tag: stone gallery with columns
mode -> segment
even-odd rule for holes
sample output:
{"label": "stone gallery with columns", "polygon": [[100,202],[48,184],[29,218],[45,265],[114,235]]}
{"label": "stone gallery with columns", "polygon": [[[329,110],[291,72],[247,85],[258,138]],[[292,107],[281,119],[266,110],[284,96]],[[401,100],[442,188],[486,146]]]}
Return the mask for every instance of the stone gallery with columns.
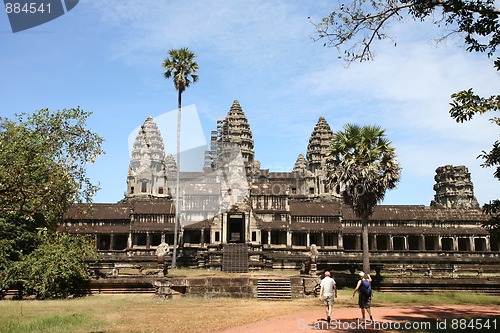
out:
{"label": "stone gallery with columns", "polygon": [[[261,168],[256,158],[250,125],[238,101],[234,101],[226,117],[217,122],[215,130],[211,132],[210,149],[205,152],[203,170],[199,172],[180,172],[178,246],[178,266],[218,269],[229,271],[243,271],[265,269],[301,269],[310,256],[310,248],[314,244],[318,252],[318,267],[345,269],[353,269],[360,266],[362,249],[360,220],[349,207],[343,204],[339,196],[329,191],[324,179],[324,160],[333,134],[325,118],[320,117],[310,136],[306,154],[299,154],[294,167],[290,172],[275,172]],[[436,168],[434,191],[435,195],[429,206],[419,205],[378,205],[369,221],[369,244],[372,265],[377,269],[409,267],[414,270],[447,267],[454,270],[458,266],[473,270],[479,265],[494,265],[498,262],[499,244],[492,241],[488,231],[481,226],[487,219],[475,199],[470,175],[466,167],[449,165]],[[147,117],[134,142],[126,183],[125,197],[120,202],[75,205],[67,212],[61,227],[73,233],[94,235],[102,260],[147,262],[154,259],[157,246],[168,243],[170,257],[173,249],[176,214],[176,162],[172,154],[165,152],[163,138],[152,117]]]}

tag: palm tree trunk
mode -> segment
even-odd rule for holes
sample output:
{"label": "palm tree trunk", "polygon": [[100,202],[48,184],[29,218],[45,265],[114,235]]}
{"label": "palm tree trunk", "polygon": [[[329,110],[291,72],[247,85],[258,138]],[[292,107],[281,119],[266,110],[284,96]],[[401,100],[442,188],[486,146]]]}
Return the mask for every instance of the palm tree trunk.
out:
{"label": "palm tree trunk", "polygon": [[370,272],[369,251],[368,230],[368,216],[364,215],[363,215],[361,220],[362,226],[362,237],[363,251],[362,255],[363,265],[363,270],[364,272],[369,274]]}
{"label": "palm tree trunk", "polygon": [[181,99],[182,93],[179,89],[178,94],[178,104],[177,127],[177,160],[176,183],[175,213],[174,236],[174,243],[172,263],[172,268],[176,268],[176,260],[177,254],[178,238],[180,219],[180,203],[179,199],[180,195],[180,174],[181,160],[180,156],[181,154],[180,150],[181,130],[181,105],[182,107]]}

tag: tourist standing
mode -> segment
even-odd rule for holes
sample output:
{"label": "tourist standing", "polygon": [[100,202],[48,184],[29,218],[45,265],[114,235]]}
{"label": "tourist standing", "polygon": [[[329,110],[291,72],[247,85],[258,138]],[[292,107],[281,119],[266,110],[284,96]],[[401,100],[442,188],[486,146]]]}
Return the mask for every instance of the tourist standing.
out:
{"label": "tourist standing", "polygon": [[369,274],[365,274],[364,272],[360,272],[359,275],[360,278],[354,291],[352,297],[356,296],[355,294],[357,290],[359,294],[358,302],[360,310],[361,308],[362,319],[365,320],[365,309],[368,313],[372,322],[373,320],[371,310],[370,308],[371,304],[372,293],[371,284],[372,280]]}
{"label": "tourist standing", "polygon": [[336,283],[334,279],[329,275],[331,275],[329,271],[327,271],[323,274],[325,275],[323,279],[320,284],[320,300],[322,300],[326,307],[327,321],[330,322],[331,320],[331,315],[332,309],[334,302],[334,298],[338,297],[337,296],[337,292]]}

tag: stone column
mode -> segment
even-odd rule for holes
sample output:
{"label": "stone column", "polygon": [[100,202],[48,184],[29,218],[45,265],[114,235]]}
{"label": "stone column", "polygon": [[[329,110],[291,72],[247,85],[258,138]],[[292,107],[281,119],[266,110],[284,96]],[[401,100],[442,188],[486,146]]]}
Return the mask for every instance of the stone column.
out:
{"label": "stone column", "polygon": [[132,249],[133,247],[133,245],[132,232],[129,232],[127,242],[127,247],[128,249]]}
{"label": "stone column", "polygon": [[490,241],[490,237],[485,237],[485,241],[486,249],[484,250],[488,251],[491,251]]}
{"label": "stone column", "polygon": [[292,245],[292,231],[288,230],[287,231],[287,247],[291,247]]}
{"label": "stone column", "polygon": [[309,248],[311,244],[310,243],[310,232],[308,231],[306,235],[306,244],[307,248]]}
{"label": "stone column", "polygon": [[361,240],[361,236],[362,235],[358,234],[356,235],[355,236],[355,249],[357,250],[361,250],[362,248],[361,243],[362,245]]}
{"label": "stone column", "polygon": [[388,235],[388,249],[389,251],[393,251],[394,250],[393,237],[392,235]]}
{"label": "stone column", "polygon": [[203,248],[204,244],[204,236],[205,232],[204,234],[205,229],[203,228],[201,228],[200,243]]}
{"label": "stone column", "polygon": [[271,230],[266,231],[268,232],[268,237],[267,242],[268,240],[268,245],[271,245]]}
{"label": "stone column", "polygon": [[408,236],[403,236],[403,242],[404,240],[403,249],[406,251],[410,250],[409,249],[409,247]]}
{"label": "stone column", "polygon": [[337,234],[338,236],[337,235],[338,239],[338,247],[336,248],[340,249],[343,249],[343,234],[344,233],[340,232]]}
{"label": "stone column", "polygon": [[377,241],[377,235],[374,234],[369,236],[371,240],[371,246],[370,250],[378,251],[376,250],[378,250]]}
{"label": "stone column", "polygon": [[419,251],[423,251],[427,250],[425,248],[425,236],[423,235],[419,235],[418,243],[418,247]]}
{"label": "stone column", "polygon": [[469,238],[470,247],[470,251],[475,252],[475,245],[474,238],[475,237],[471,236]]}
{"label": "stone column", "polygon": [[161,234],[161,239],[160,243],[165,243],[165,234],[164,230]]}
{"label": "stone column", "polygon": [[109,250],[114,250],[114,235],[112,232],[110,235],[110,239]]}
{"label": "stone column", "polygon": [[456,251],[454,252],[458,251],[459,248],[458,243],[458,236],[454,236],[453,239],[453,251]]}
{"label": "stone column", "polygon": [[146,233],[146,248],[149,249],[150,247],[151,242],[150,233],[148,230]]}
{"label": "stone column", "polygon": [[321,241],[320,247],[323,248],[324,248],[325,244],[325,241],[324,232],[321,232],[320,237],[320,243]]}
{"label": "stone column", "polygon": [[227,236],[228,238],[227,231],[227,214],[222,214],[221,219],[222,226],[221,235],[221,243],[226,244],[228,241]]}
{"label": "stone column", "polygon": [[437,241],[437,247],[438,251],[442,251],[442,237],[440,236],[438,236],[436,237]]}

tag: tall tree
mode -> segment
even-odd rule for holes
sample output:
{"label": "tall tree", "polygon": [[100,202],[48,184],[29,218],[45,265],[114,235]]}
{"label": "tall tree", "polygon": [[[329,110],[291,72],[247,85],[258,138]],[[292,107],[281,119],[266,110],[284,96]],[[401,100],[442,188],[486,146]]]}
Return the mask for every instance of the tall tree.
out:
{"label": "tall tree", "polygon": [[[74,202],[90,202],[98,187],[90,182],[86,175],[86,166],[94,161],[103,152],[101,146],[103,139],[86,128],[86,120],[92,114],[77,107],[54,112],[44,108],[31,114],[16,115],[16,119],[0,118],[0,235],[0,289],[24,285],[27,270],[19,268],[32,258],[31,254],[43,246],[44,251],[58,251],[58,255],[51,258],[53,265],[61,268],[46,276],[68,286],[66,292],[71,292],[74,275],[70,272],[78,266],[80,272],[86,272],[87,268],[83,260],[74,262],[76,266],[69,267],[64,265],[69,255],[68,247],[57,250],[54,243],[44,243],[45,238],[40,237],[40,231],[44,230],[44,234],[51,239],[65,211]],[[94,248],[86,241],[75,247],[82,254],[93,253]],[[62,294],[52,293],[56,286],[52,284],[47,286],[46,292],[56,298]],[[31,269],[46,273],[48,267],[28,265]],[[69,245],[79,241],[77,236],[60,235],[73,241]],[[25,290],[28,294],[34,290]]]}
{"label": "tall tree", "polygon": [[377,126],[360,126],[352,124],[346,124],[343,131],[334,132],[326,163],[327,177],[328,184],[342,196],[344,202],[352,208],[356,215],[361,219],[362,229],[363,257],[363,268],[364,272],[370,272],[368,238],[368,221],[373,212],[376,205],[382,201],[387,190],[395,188],[400,178],[401,169],[390,141],[386,138],[384,130]]}
{"label": "tall tree", "polygon": [[176,214],[174,230],[174,245],[172,263],[172,267],[176,268],[176,263],[178,236],[178,231],[180,220],[180,207],[179,203],[181,157],[180,145],[181,127],[182,101],[182,94],[192,83],[196,83],[198,80],[198,76],[196,73],[198,70],[198,65],[195,61],[196,54],[192,52],[187,48],[182,48],[178,49],[172,49],[168,51],[169,57],[165,58],[161,66],[165,68],[164,77],[167,79],[173,78],[174,87],[178,92],[178,106],[177,129],[177,161],[176,184]]}

